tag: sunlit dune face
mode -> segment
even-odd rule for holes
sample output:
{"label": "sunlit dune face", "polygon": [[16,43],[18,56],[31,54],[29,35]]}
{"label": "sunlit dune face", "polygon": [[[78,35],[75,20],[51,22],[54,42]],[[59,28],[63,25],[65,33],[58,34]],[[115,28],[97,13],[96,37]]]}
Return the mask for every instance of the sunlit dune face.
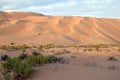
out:
{"label": "sunlit dune face", "polygon": [[11,12],[5,12],[0,14],[0,43],[8,43],[12,42],[23,43],[30,43],[28,44],[35,43],[40,43],[40,44],[44,43],[65,44],[69,45],[74,44],[81,44],[81,43],[85,44],[92,43],[90,44],[105,43],[119,43],[120,41],[120,27],[119,29],[120,23],[120,19],[111,19],[97,18],[87,17],[83,17],[67,16],[69,17],[63,16],[44,16],[40,14],[32,13]]}

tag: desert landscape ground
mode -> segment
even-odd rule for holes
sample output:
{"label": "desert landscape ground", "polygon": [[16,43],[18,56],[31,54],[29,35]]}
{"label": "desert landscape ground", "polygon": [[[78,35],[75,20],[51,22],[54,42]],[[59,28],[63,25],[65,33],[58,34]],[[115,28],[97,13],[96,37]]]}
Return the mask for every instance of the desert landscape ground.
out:
{"label": "desert landscape ground", "polygon": [[[40,62],[38,66],[37,62],[36,65],[32,66],[34,70],[34,74],[26,78],[21,79],[24,80],[120,80],[120,19],[100,18],[91,17],[69,16],[53,16],[27,12],[2,12],[1,10],[0,15],[0,55],[1,57],[5,55],[10,56],[8,57],[12,59],[16,58],[14,57],[22,59],[20,57],[21,54],[25,54],[29,57],[24,57],[26,58],[30,57],[34,53],[39,53],[38,56],[42,56],[41,55],[45,56],[54,55],[56,60],[58,61],[49,61],[45,63]],[[11,79],[8,77],[14,77],[13,74],[16,75],[16,73],[11,74],[14,71],[8,71],[13,69],[9,68],[7,73],[3,71],[2,67],[4,67],[2,65],[8,61],[4,61],[3,62],[1,58],[0,64],[0,80],[22,80],[18,78],[16,79]],[[8,73],[11,75],[6,78],[6,74]],[[23,60],[20,60],[23,62],[27,59]],[[5,65],[4,68],[6,68]]]}

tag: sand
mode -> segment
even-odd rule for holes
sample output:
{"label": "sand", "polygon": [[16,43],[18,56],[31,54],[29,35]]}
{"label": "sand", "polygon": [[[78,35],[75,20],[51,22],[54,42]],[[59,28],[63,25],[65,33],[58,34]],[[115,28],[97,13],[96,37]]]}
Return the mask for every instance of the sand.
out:
{"label": "sand", "polygon": [[[56,45],[71,45],[92,44],[99,44],[103,43],[108,44],[113,44],[120,43],[120,19],[113,19],[89,17],[65,16],[49,16],[41,14],[36,13],[22,12],[0,12],[0,45],[7,45],[11,43],[15,43],[14,45],[22,44],[31,45],[48,44],[52,43]],[[53,54],[57,56],[58,57],[63,57],[65,61],[65,63],[55,63],[42,65],[36,68],[35,74],[33,75],[31,79],[34,80],[120,80],[120,53],[118,50],[118,48],[114,47],[103,48],[99,51],[98,49],[98,51],[94,49],[86,51],[87,50],[86,48],[82,48],[78,49],[74,47],[70,47],[66,48],[57,48],[38,50],[36,50],[44,55],[48,55]],[[0,49],[0,56],[4,54],[6,54],[10,56],[10,57],[14,57],[18,56],[23,52],[20,50],[14,50],[8,51]],[[108,60],[109,56],[113,56],[118,60],[114,61]],[[32,50],[26,50],[26,52],[24,53],[31,54]],[[0,72],[0,80],[2,76]]]}
{"label": "sand", "polygon": [[[89,51],[85,51],[83,50],[88,48],[80,48],[78,49],[69,47],[67,48],[53,48],[49,49],[37,50],[37,52],[42,53],[44,55],[50,55],[52,54],[57,56],[58,57],[63,57],[65,61],[65,63],[58,63],[46,64],[39,66],[35,68],[35,72],[33,76],[30,78],[33,80],[119,80],[120,78],[119,73],[120,75],[120,52],[116,50],[118,49],[116,47],[100,48],[100,51],[93,50]],[[14,50],[12,51],[0,50],[0,51],[2,54],[0,55],[6,54],[12,57],[14,57],[18,56],[23,52],[18,50],[19,51]],[[111,56],[114,56],[117,60],[115,61],[109,60],[107,59]],[[31,54],[32,51],[27,49],[25,53],[30,54]],[[58,52],[62,52],[61,54]]]}
{"label": "sand", "polygon": [[107,43],[105,44],[114,43],[120,43],[120,27],[119,29],[120,23],[120,19],[110,19],[89,17],[85,17],[69,16],[68,17],[64,16],[49,16],[36,13],[22,12],[1,12],[0,15],[0,44],[7,44],[11,43],[22,44],[47,44],[52,43],[62,45],[68,45],[87,44],[94,44]]}

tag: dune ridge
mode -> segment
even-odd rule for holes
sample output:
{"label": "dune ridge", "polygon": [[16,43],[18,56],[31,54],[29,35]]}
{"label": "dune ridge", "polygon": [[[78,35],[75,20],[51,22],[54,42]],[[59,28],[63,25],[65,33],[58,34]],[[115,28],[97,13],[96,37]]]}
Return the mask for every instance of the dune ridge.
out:
{"label": "dune ridge", "polygon": [[41,14],[28,12],[2,12],[1,10],[0,15],[0,44],[8,44],[12,42],[20,44],[48,44],[50,43],[62,45],[70,45],[89,44],[96,44],[103,43],[107,44],[112,43],[120,43],[120,19],[113,19],[101,18],[87,17],[69,16],[49,16]]}

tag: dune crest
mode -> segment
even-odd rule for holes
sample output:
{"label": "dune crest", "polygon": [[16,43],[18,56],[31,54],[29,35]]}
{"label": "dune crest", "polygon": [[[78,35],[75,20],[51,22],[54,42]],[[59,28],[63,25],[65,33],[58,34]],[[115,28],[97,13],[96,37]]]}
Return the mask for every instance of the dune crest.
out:
{"label": "dune crest", "polygon": [[68,16],[69,17],[63,16],[46,16],[42,14],[25,12],[2,12],[1,10],[0,15],[0,44],[7,44],[12,42],[17,43],[36,44],[47,44],[51,43],[58,44],[66,45],[91,44],[106,43],[104,44],[115,43],[120,43],[120,19],[110,19],[100,18],[86,17]]}

